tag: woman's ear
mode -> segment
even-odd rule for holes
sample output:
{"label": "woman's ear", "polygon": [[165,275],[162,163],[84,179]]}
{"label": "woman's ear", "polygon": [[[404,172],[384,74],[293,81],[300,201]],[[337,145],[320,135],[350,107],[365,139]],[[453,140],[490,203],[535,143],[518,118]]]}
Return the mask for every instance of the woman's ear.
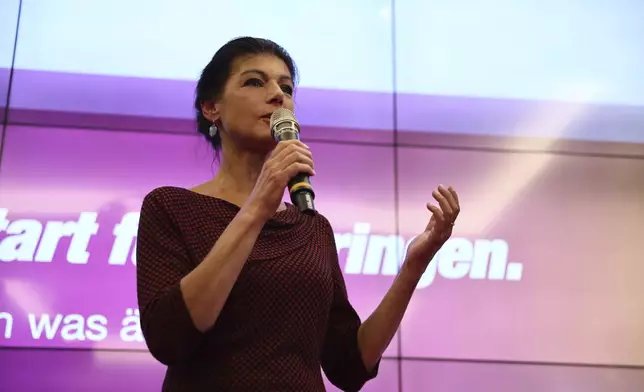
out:
{"label": "woman's ear", "polygon": [[201,108],[203,116],[211,122],[216,123],[220,118],[220,112],[218,107],[213,100],[209,100],[201,104]]}

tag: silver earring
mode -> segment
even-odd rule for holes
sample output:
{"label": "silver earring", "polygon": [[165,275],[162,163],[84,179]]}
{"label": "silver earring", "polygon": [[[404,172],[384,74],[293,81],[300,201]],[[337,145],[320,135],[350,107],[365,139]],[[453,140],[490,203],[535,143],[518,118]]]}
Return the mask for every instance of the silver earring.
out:
{"label": "silver earring", "polygon": [[214,123],[210,126],[209,130],[209,134],[211,138],[214,138],[216,135],[218,131],[218,130],[217,126]]}

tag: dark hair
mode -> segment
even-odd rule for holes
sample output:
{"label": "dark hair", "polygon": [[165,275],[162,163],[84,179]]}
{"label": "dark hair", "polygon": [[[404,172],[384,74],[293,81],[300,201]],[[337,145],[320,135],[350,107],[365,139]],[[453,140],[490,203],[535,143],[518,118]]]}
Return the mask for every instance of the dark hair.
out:
{"label": "dark hair", "polygon": [[219,98],[222,93],[232,71],[233,62],[240,57],[248,55],[261,54],[272,54],[284,61],[295,84],[297,80],[297,69],[293,60],[285,49],[272,41],[265,39],[250,37],[239,37],[228,42],[219,49],[203,70],[196,87],[194,106],[196,113],[197,131],[205,137],[216,151],[220,151],[221,145],[220,131],[212,138],[209,132],[212,122],[203,116],[201,105],[206,101]]}

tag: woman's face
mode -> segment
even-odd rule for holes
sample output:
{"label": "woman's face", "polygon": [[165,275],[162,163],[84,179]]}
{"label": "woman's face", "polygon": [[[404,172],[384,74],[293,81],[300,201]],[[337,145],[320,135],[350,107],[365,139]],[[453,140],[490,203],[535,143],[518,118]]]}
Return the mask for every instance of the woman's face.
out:
{"label": "woman's face", "polygon": [[293,111],[293,95],[294,87],[291,75],[285,63],[276,56],[268,54],[263,54],[242,57],[236,60],[233,65],[231,74],[227,82],[222,96],[213,106],[213,119],[221,127],[220,131],[224,148],[227,143],[233,142],[238,148],[256,151],[265,153],[273,149],[276,143],[271,136],[270,127],[270,116],[277,108],[284,107]]}

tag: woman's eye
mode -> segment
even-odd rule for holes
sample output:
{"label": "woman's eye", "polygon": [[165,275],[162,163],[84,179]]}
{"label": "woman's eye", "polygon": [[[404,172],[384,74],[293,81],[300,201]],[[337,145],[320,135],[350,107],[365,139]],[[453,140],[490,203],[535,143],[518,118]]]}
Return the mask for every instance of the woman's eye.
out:
{"label": "woman's eye", "polygon": [[248,79],[244,84],[244,86],[250,86],[261,87],[263,84],[261,80],[256,78],[250,78],[252,79]]}
{"label": "woman's eye", "polygon": [[282,89],[286,95],[292,95],[293,93],[293,87],[292,87],[288,85],[284,85],[283,84]]}

